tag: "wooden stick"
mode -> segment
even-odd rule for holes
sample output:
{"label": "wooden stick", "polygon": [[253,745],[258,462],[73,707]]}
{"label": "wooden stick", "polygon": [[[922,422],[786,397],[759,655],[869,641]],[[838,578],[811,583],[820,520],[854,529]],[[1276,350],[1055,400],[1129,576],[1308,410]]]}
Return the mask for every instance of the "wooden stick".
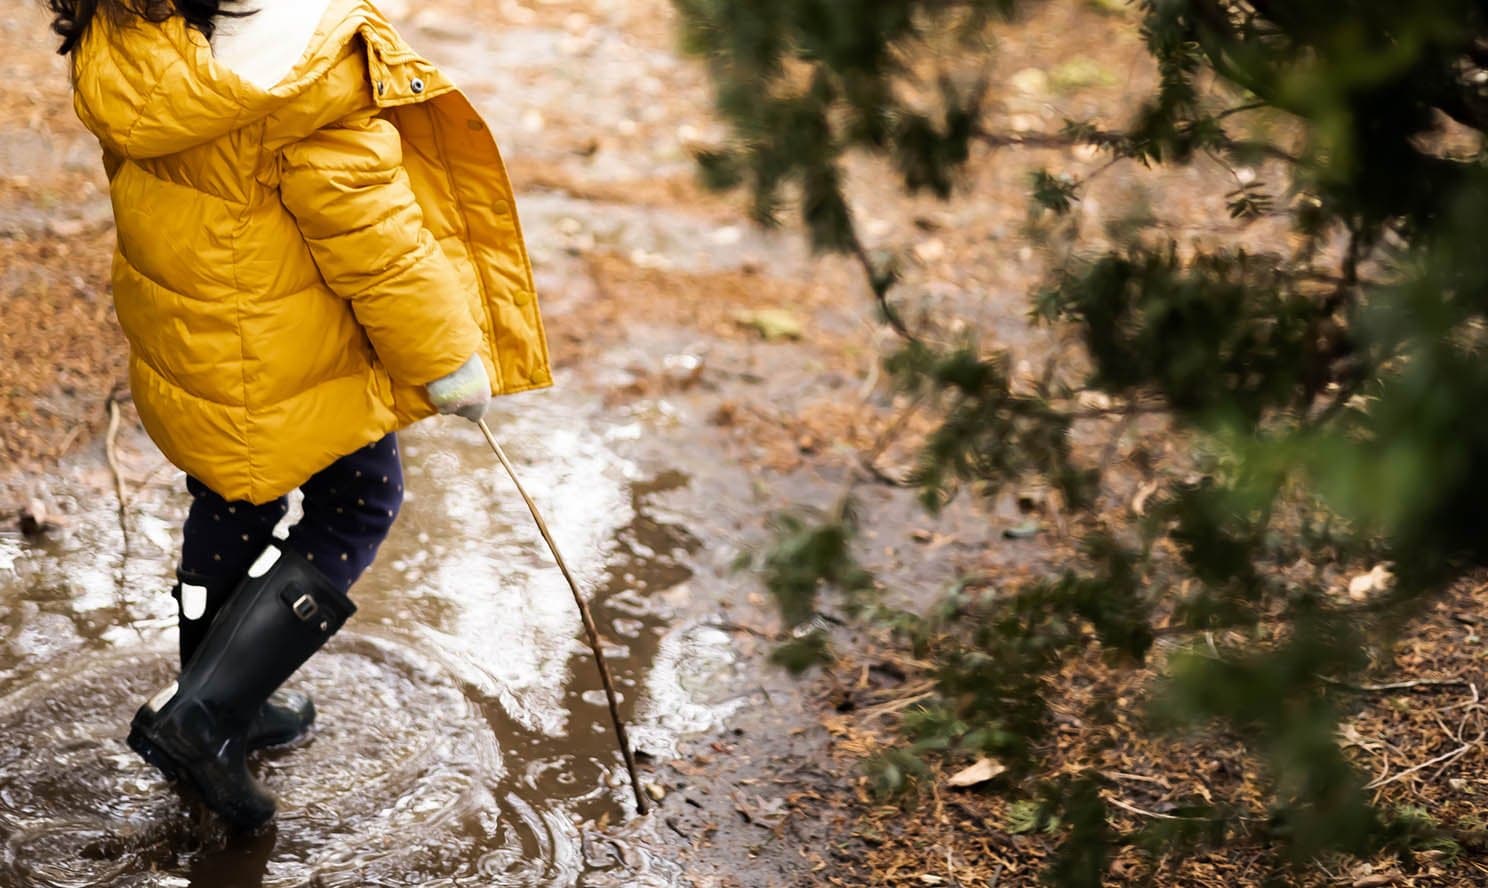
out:
{"label": "wooden stick", "polygon": [[649,806],[639,778],[634,756],[618,706],[615,688],[601,644],[600,637],[590,609],[569,569],[538,508],[521,483],[512,465],[486,422],[482,419],[478,424],[489,445],[510,477],[528,508],[570,588],[580,613],[604,688],[616,736],[630,779],[638,811],[642,815],[648,814]]}
{"label": "wooden stick", "polygon": [[124,557],[126,564],[130,554],[130,543],[127,518],[127,495],[121,467],[118,459],[117,440],[121,418],[118,401],[111,398],[108,403],[109,419],[105,441],[105,455],[114,480],[117,500],[119,522],[123,541]]}
{"label": "wooden stick", "polygon": [[131,555],[131,542],[128,518],[128,498],[122,469],[119,461],[117,440],[121,421],[121,414],[118,400],[111,395],[108,402],[109,419],[105,440],[105,453],[107,462],[113,477],[117,502],[118,521],[122,539],[122,554],[117,581],[117,593],[123,602],[128,580],[128,568]]}
{"label": "wooden stick", "polygon": [[[125,481],[118,453],[118,437],[121,421],[120,401],[111,393],[108,400],[109,420],[105,438],[105,456],[113,477],[118,508],[117,513],[122,539],[121,559],[116,579],[115,592],[120,613],[128,614],[129,610],[127,601],[128,571],[131,554],[131,540],[128,517],[128,498]],[[144,639],[144,632],[138,622],[131,620],[130,624],[138,637]]]}

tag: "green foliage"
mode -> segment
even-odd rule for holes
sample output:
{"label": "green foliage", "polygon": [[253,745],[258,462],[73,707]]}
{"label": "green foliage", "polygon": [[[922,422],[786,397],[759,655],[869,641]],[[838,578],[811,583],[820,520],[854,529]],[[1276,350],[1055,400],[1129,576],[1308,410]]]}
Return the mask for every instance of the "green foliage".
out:
{"label": "green foliage", "polygon": [[[828,660],[830,656],[826,633],[816,624],[818,598],[823,591],[835,591],[859,609],[869,603],[874,579],[858,565],[850,550],[854,524],[850,508],[845,504],[830,520],[813,523],[797,514],[781,514],[772,521],[773,546],[760,560],[758,567],[765,586],[772,595],[793,632],[793,638],[774,653],[775,661],[797,674]],[[736,567],[753,566],[753,555],[746,555]]]}
{"label": "green foliage", "polygon": [[793,189],[814,244],[823,251],[855,250],[858,238],[841,189],[840,160],[853,148],[880,152],[892,160],[908,188],[949,196],[957,169],[968,160],[985,98],[984,81],[964,82],[950,72],[934,81],[935,108],[917,107],[904,100],[899,86],[916,79],[897,50],[901,45],[960,38],[974,45],[989,20],[1011,11],[1013,0],[969,0],[959,3],[791,0],[742,3],[731,0],[674,0],[682,16],[687,47],[709,61],[717,86],[717,110],[737,128],[737,143],[703,158],[705,181],[727,187],[746,182],[754,196],[754,215],[759,221],[774,222],[789,189]]}
{"label": "green foliage", "polygon": [[1044,805],[1032,800],[1020,800],[1009,805],[1004,827],[1008,833],[1015,835],[1030,833],[1039,829],[1057,827],[1058,823],[1057,818],[1045,818]]}
{"label": "green foliage", "polygon": [[914,781],[930,776],[930,769],[923,759],[910,750],[900,749],[890,749],[868,760],[865,765],[874,793],[881,798],[892,797],[903,793],[912,786]]}
{"label": "green foliage", "polygon": [[[1117,250],[1077,242],[1034,297],[1034,318],[1077,335],[1087,359],[1034,380],[1013,380],[1013,356],[981,345],[977,331],[910,330],[884,309],[903,342],[885,360],[897,390],[932,409],[937,419],[910,480],[932,513],[964,492],[986,497],[1036,478],[1058,493],[1083,552],[1056,574],[976,595],[960,587],[924,616],[885,611],[872,603],[873,580],[854,561],[854,523],[844,515],[782,518],[761,574],[797,634],[789,660],[797,665],[825,654],[825,634],[812,622],[823,591],[840,591],[855,613],[881,619],[934,665],[937,698],[904,722],[912,747],[874,763],[875,784],[888,793],[910,787],[926,754],[996,756],[1013,770],[1010,832],[1054,828],[1063,839],[1045,877],[1056,885],[1100,885],[1113,846],[1127,841],[1158,855],[1224,844],[1249,824],[1300,863],[1321,854],[1453,848],[1421,811],[1378,812],[1335,739],[1338,716],[1323,680],[1366,668],[1370,639],[1399,626],[1434,596],[1488,559],[1488,333],[1488,267],[1479,242],[1488,225],[1488,166],[1480,148],[1448,150],[1444,119],[1481,140],[1488,127],[1488,7],[1477,0],[1345,0],[1327,5],[1254,0],[1140,0],[1132,5],[1158,81],[1126,126],[1114,131],[1078,120],[1036,138],[988,132],[988,49],[998,18],[1035,3],[987,0],[678,0],[690,46],[708,61],[734,141],[698,158],[710,186],[750,190],[757,219],[772,223],[794,205],[817,248],[862,256],[882,306],[900,271],[863,250],[844,188],[843,159],[854,150],[887,158],[906,191],[951,195],[976,146],[1085,145],[1132,165],[1220,164],[1234,180],[1216,195],[1238,222],[1279,217],[1292,226],[1295,250],[1283,256],[1124,234]],[[1215,631],[1217,641],[1170,657],[1156,699],[1154,729],[1180,733],[1217,726],[1267,764],[1271,807],[1242,814],[1201,802],[1127,836],[1114,833],[1098,774],[1043,782],[1028,800],[1053,728],[1049,701],[1062,668],[1094,647],[1115,661],[1146,662],[1159,630],[1184,638]],[[1108,461],[1083,456],[1070,444],[1076,427],[1121,431],[1147,414],[1165,415],[1188,453],[1150,470],[1155,483],[1143,521],[1121,522],[1102,509],[1113,487]],[[1087,182],[1065,172],[1041,170],[1031,177],[1030,215],[1069,215]],[[1396,585],[1362,607],[1338,602],[1329,575],[1389,562]],[[1290,144],[1253,137],[1241,120],[1279,120]],[[1234,170],[1265,164],[1268,184]]]}
{"label": "green foliage", "polygon": [[1067,214],[1073,207],[1074,202],[1078,199],[1078,182],[1066,176],[1056,176],[1043,169],[1033,173],[1031,196],[1034,206],[1058,215]]}
{"label": "green foliage", "polygon": [[1051,393],[1046,387],[1029,396],[1012,393],[1006,354],[982,355],[973,345],[942,352],[914,341],[887,358],[885,365],[904,393],[933,399],[942,406],[944,420],[924,449],[912,479],[926,507],[933,512],[941,510],[965,483],[976,482],[984,493],[995,494],[1006,482],[1041,473],[1057,482],[1064,494],[1076,503],[1088,500],[1091,479],[1071,461],[1068,434],[1070,418],[1050,404]]}
{"label": "green foliage", "polygon": [[1062,888],[1081,886],[1097,888],[1104,884],[1113,835],[1107,820],[1106,804],[1099,794],[1099,785],[1095,779],[1087,777],[1072,781],[1057,794],[1064,819],[1068,823],[1067,838],[1061,845],[1044,876],[1044,883]]}
{"label": "green foliage", "polygon": [[1437,852],[1449,862],[1461,854],[1462,848],[1458,842],[1445,834],[1438,820],[1425,809],[1414,806],[1397,806],[1382,824],[1382,845],[1404,856],[1411,852]]}

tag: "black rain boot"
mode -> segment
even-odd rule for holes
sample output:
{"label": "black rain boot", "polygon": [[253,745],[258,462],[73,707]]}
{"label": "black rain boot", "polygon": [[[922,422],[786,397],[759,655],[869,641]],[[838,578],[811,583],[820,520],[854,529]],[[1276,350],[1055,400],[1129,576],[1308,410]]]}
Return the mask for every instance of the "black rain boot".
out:
{"label": "black rain boot", "polygon": [[[180,663],[183,671],[210,628],[213,620],[238,586],[241,580],[225,582],[178,570],[178,582],[172,593],[178,603]],[[312,700],[303,693],[279,690],[259,710],[248,731],[247,744],[249,751],[288,744],[304,736],[315,721],[316,711]]]}
{"label": "black rain boot", "polygon": [[211,809],[234,827],[251,831],[272,819],[276,801],[247,769],[247,732],[256,713],[274,691],[336,632],[356,610],[352,601],[300,555],[271,543],[249,571],[246,579],[222,609],[177,683],[161,691],[135,714],[127,743],[169,779],[189,782]]}

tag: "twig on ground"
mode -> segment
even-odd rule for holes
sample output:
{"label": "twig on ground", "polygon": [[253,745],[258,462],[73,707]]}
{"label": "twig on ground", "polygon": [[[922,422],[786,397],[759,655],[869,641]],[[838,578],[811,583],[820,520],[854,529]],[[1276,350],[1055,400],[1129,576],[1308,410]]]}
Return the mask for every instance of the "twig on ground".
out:
{"label": "twig on ground", "polygon": [[74,425],[71,429],[53,451],[52,458],[58,460],[65,456],[68,451],[77,440],[84,430],[89,427],[87,423],[79,423]]}
{"label": "twig on ground", "polygon": [[1377,789],[1405,778],[1426,768],[1445,762],[1453,761],[1465,754],[1479,744],[1482,739],[1481,735],[1478,739],[1464,744],[1449,752],[1411,767],[1386,778],[1376,780],[1366,785],[1364,789]]}
{"label": "twig on ground", "polygon": [[1118,771],[1102,771],[1101,775],[1115,782],[1131,781],[1149,783],[1170,790],[1172,786],[1166,779]]}
{"label": "twig on ground", "polygon": [[1112,796],[1105,796],[1106,801],[1118,808],[1142,817],[1170,821],[1203,821],[1207,818],[1184,817],[1146,810],[1130,804]]}
{"label": "twig on ground", "polygon": [[120,585],[124,583],[131,554],[131,544],[127,516],[127,506],[128,500],[123,475],[118,456],[117,438],[121,421],[121,415],[118,399],[111,397],[108,402],[109,420],[105,441],[105,455],[114,480],[118,511],[118,519],[123,542],[122,558],[120,565]]}
{"label": "twig on ground", "polygon": [[1472,700],[1462,701],[1442,707],[1438,712],[1445,712],[1460,708],[1467,708],[1471,710],[1475,708],[1479,708],[1481,699],[1478,687],[1475,682],[1470,682],[1469,686],[1472,693]]}
{"label": "twig on ground", "polygon": [[933,678],[910,685],[902,685],[890,688],[884,688],[867,692],[868,696],[882,698],[887,702],[899,702],[907,697],[924,695],[933,692],[938,686],[939,682]]}
{"label": "twig on ground", "polygon": [[700,626],[717,629],[721,631],[748,634],[767,641],[782,641],[786,637],[783,633],[766,631],[749,625],[727,620],[710,620],[697,624]]}
{"label": "twig on ground", "polygon": [[[132,549],[128,518],[128,498],[123,474],[118,455],[118,444],[117,439],[121,423],[121,413],[117,394],[111,393],[108,399],[109,419],[105,440],[105,456],[113,477],[118,509],[118,522],[122,538],[122,548],[116,583],[116,595],[121,613],[128,613],[127,590],[129,565]],[[137,622],[129,621],[135,632],[141,638],[145,637],[143,629]]]}
{"label": "twig on ground", "polygon": [[1468,680],[1460,678],[1440,679],[1418,679],[1396,682],[1364,685],[1352,683],[1320,674],[1318,678],[1325,683],[1335,687],[1362,693],[1375,693],[1426,687],[1471,686]]}
{"label": "twig on ground", "polygon": [[895,713],[915,704],[931,698],[935,696],[935,691],[931,690],[909,695],[901,698],[863,708],[859,711],[862,716],[872,718]]}
{"label": "twig on ground", "polygon": [[[1443,763],[1427,778],[1428,782],[1434,782],[1440,779],[1441,775],[1461,756],[1457,756]],[[1467,745],[1472,746],[1476,746],[1483,740],[1485,735],[1480,733],[1478,737]],[[1463,755],[1467,754],[1464,751]]]}

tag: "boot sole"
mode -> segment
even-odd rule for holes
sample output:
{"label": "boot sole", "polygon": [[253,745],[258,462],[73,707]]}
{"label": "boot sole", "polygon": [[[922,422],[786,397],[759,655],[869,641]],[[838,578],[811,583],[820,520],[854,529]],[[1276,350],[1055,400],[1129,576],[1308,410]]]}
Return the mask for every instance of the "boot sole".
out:
{"label": "boot sole", "polygon": [[169,782],[188,785],[204,803],[228,824],[242,831],[254,831],[270,822],[275,815],[271,811],[267,817],[250,817],[240,816],[237,811],[218,807],[207,802],[212,796],[194,777],[188,769],[180,765],[168,751],[151,739],[137,715],[131,726],[126,743],[149,764],[157,768]]}

